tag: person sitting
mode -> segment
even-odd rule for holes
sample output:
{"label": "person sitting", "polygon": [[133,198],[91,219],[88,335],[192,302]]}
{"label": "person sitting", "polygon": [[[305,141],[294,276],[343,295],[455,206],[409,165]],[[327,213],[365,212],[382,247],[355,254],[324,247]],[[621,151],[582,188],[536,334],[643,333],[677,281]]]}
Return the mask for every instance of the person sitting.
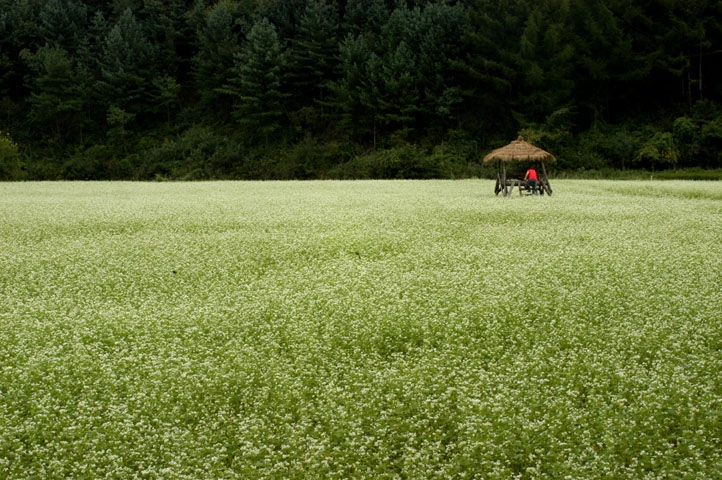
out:
{"label": "person sitting", "polygon": [[537,189],[538,177],[536,172],[532,166],[527,171],[524,180],[526,181],[526,185],[527,191],[531,187],[533,195],[537,195]]}

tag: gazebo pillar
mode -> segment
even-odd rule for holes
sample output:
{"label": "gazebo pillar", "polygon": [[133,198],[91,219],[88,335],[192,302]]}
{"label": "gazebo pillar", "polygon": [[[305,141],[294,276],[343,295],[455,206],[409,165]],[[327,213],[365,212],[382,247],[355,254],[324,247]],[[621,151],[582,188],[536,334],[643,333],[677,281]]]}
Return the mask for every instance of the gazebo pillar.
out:
{"label": "gazebo pillar", "polygon": [[502,188],[503,196],[507,196],[508,191],[506,179],[507,175],[506,174],[506,163],[503,161],[501,161],[502,167]]}
{"label": "gazebo pillar", "polygon": [[542,188],[546,189],[548,195],[551,196],[552,194],[552,190],[549,182],[548,177],[543,160],[541,160],[541,164],[543,175],[543,183]]}

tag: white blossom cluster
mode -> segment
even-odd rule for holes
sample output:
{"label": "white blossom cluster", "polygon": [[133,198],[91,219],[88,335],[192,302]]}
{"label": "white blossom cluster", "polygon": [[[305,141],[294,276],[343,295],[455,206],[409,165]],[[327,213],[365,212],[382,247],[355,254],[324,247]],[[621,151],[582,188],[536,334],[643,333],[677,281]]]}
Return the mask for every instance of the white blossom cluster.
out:
{"label": "white blossom cluster", "polygon": [[555,181],[553,197],[494,197],[490,181],[127,183],[0,183],[0,478],[225,479],[308,478],[440,479],[717,478],[722,470],[722,185],[716,182],[662,182]]}

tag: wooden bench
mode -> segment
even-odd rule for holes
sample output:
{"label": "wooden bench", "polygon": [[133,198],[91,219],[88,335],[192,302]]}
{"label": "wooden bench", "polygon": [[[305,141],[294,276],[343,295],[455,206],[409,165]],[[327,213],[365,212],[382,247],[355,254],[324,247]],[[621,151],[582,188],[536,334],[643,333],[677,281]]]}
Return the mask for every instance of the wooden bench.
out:
{"label": "wooden bench", "polygon": [[[532,196],[533,194],[531,187],[527,187],[527,182],[523,179],[506,179],[507,189],[506,197],[510,197],[515,187],[519,190],[519,196]],[[541,182],[537,181],[537,194],[544,195],[545,191],[544,187]]]}

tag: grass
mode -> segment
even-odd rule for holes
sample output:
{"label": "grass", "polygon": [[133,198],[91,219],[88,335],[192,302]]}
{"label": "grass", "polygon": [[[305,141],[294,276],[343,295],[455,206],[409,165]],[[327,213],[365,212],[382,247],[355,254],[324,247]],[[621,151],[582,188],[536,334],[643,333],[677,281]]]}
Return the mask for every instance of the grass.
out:
{"label": "grass", "polygon": [[562,170],[554,173],[557,178],[572,179],[641,180],[648,180],[651,178],[655,180],[694,180],[717,181],[722,180],[722,169],[704,169],[697,167],[684,168],[655,171],[632,169],[621,170],[608,168],[600,169],[577,170],[567,171]]}
{"label": "grass", "polygon": [[553,197],[497,198],[490,181],[124,183],[0,183],[0,478],[716,478],[722,468],[722,206],[719,182],[555,181]]}

